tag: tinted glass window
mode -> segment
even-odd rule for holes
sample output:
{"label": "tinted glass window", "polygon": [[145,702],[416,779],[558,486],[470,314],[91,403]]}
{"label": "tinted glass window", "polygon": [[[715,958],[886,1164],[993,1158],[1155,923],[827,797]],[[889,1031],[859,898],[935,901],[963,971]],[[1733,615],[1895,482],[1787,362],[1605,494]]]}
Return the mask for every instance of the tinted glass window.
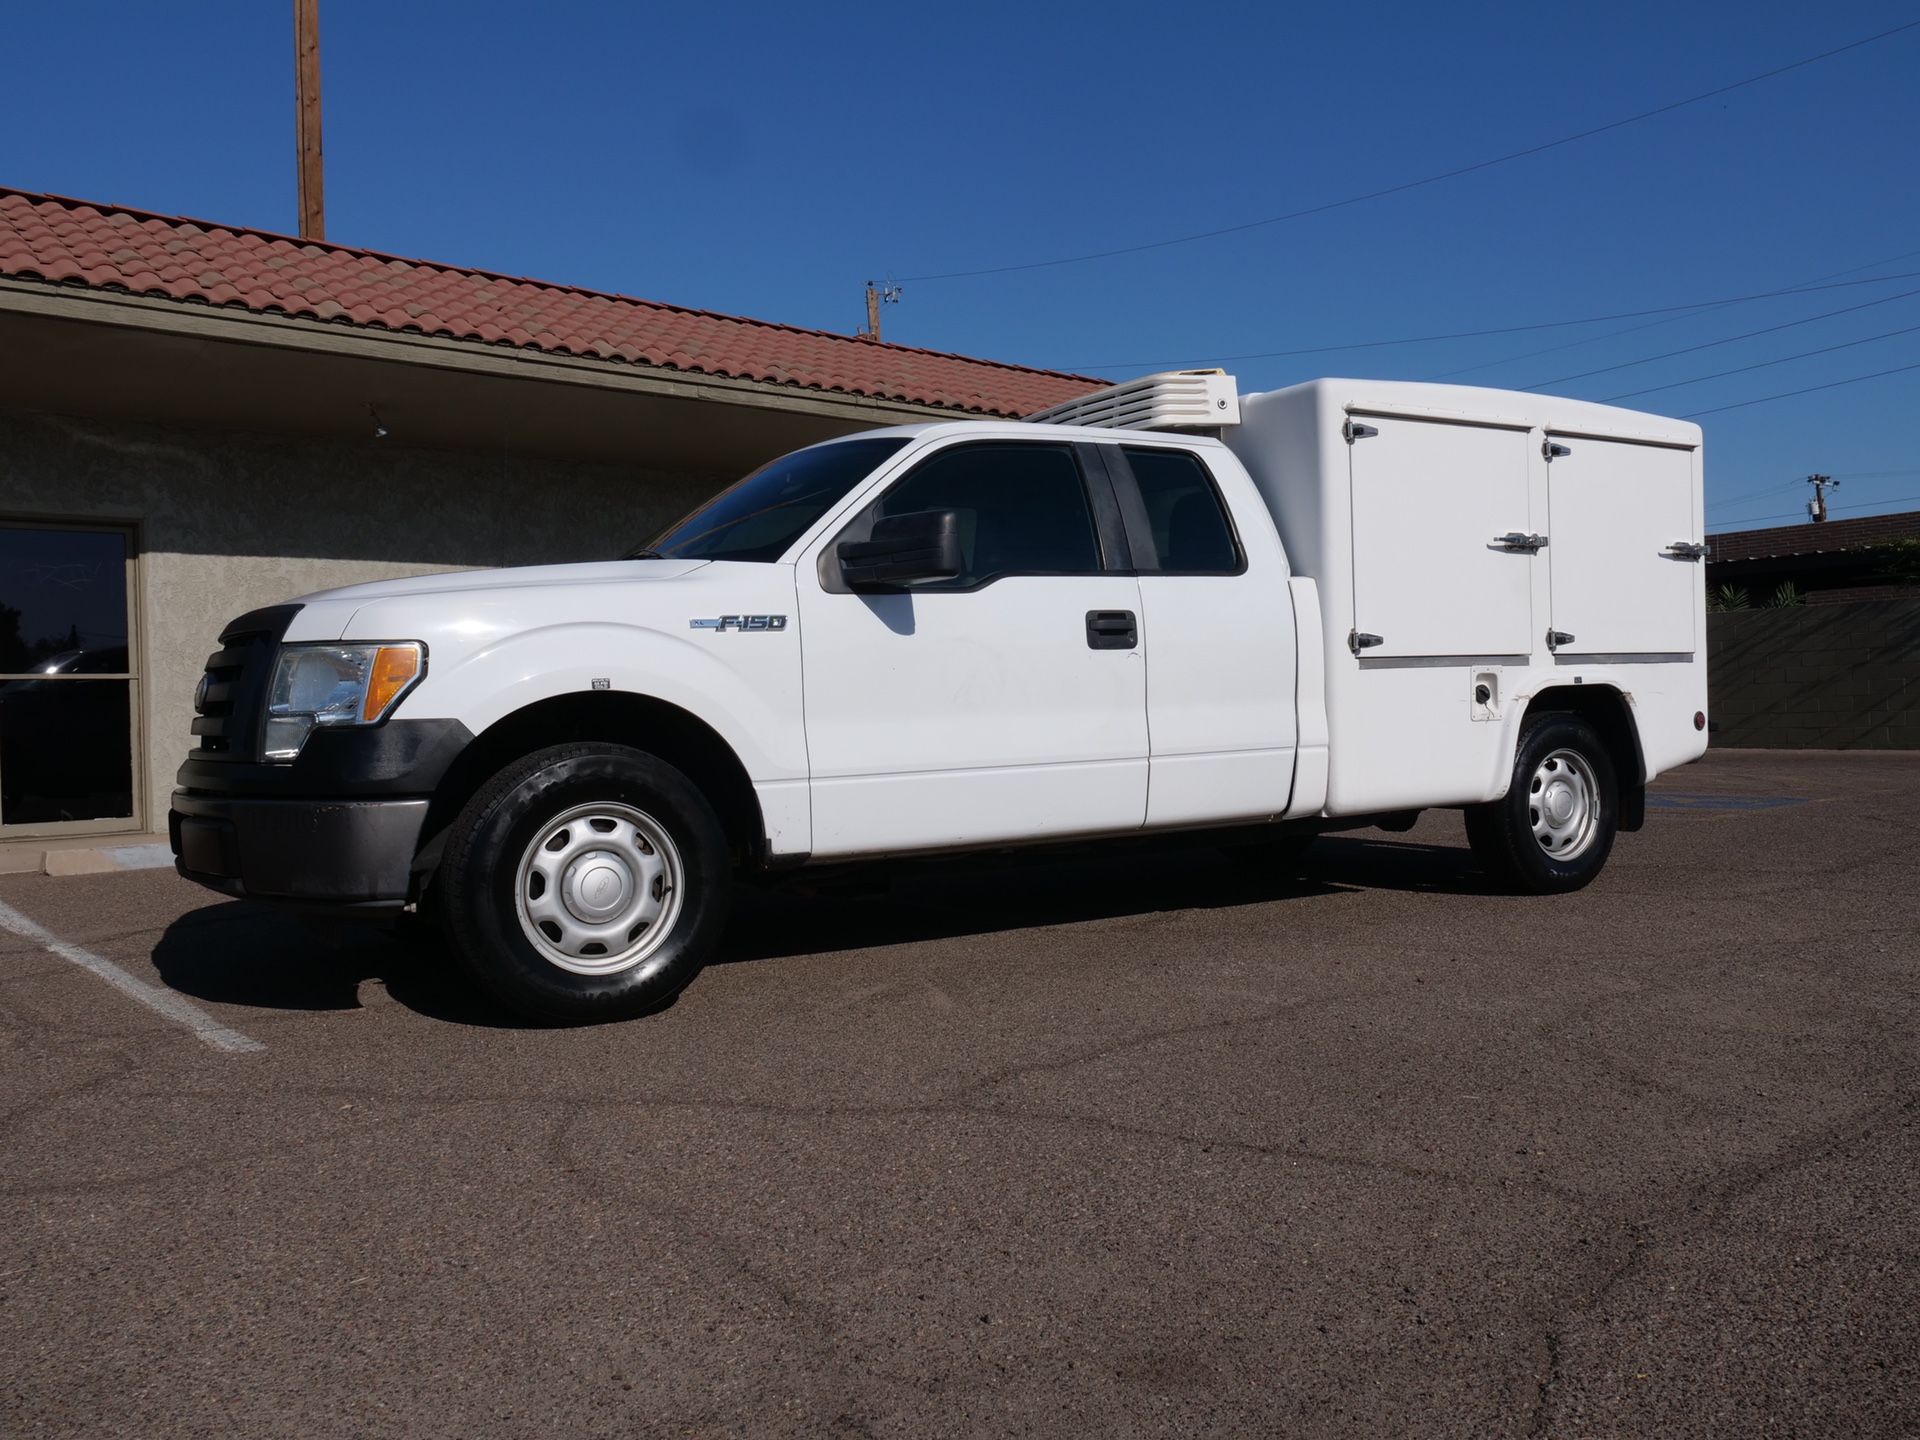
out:
{"label": "tinted glass window", "polygon": [[670,528],[645,548],[664,557],[775,562],[828,510],[907,442],[904,438],[888,437],[838,442],[809,448],[770,462]]}
{"label": "tinted glass window", "polygon": [[130,673],[127,568],[130,537],[122,531],[0,525],[0,826],[53,824],[132,816],[131,680],[86,678]]}
{"label": "tinted glass window", "polygon": [[65,657],[72,669],[72,652],[125,651],[128,638],[126,576],[127,536],[119,531],[0,526],[0,674],[40,673],[58,657]]}
{"label": "tinted glass window", "polygon": [[[1158,572],[1189,574],[1227,574],[1237,572],[1240,563],[1232,529],[1204,464],[1191,453],[1171,449],[1122,447],[1139,486],[1158,560]],[[1149,568],[1140,556],[1135,557],[1143,571]]]}
{"label": "tinted glass window", "polygon": [[62,678],[0,680],[0,824],[46,824],[132,815],[132,775],[130,681]]}
{"label": "tinted glass window", "polygon": [[884,496],[875,512],[882,516],[950,509],[957,512],[966,566],[960,578],[942,585],[961,589],[1004,574],[1096,574],[1101,568],[1098,545],[1077,463],[1067,446],[1012,444],[967,445],[941,452],[920,465]]}

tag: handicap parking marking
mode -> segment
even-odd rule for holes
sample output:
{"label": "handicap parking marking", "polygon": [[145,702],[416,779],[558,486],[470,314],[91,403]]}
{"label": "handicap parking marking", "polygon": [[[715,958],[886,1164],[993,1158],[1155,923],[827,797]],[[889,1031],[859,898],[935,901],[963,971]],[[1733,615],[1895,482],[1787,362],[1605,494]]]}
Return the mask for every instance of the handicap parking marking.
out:
{"label": "handicap parking marking", "polygon": [[1809,803],[1806,797],[1663,792],[1647,794],[1646,803],[1649,808],[1707,811],[1750,811],[1787,807]]}
{"label": "handicap parking marking", "polygon": [[57,936],[11,906],[0,901],[0,929],[33,942],[58,957],[92,973],[129,998],[192,1031],[201,1041],[216,1049],[234,1053],[257,1052],[266,1048],[262,1042],[225,1026],[183,996],[136,978],[117,964]]}

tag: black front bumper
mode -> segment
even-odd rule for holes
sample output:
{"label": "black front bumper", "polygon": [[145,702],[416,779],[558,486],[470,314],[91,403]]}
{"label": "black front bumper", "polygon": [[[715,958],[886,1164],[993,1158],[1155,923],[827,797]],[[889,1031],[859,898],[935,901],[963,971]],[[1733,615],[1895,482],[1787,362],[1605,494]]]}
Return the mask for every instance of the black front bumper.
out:
{"label": "black front bumper", "polygon": [[406,904],[432,796],[473,737],[457,720],[395,720],[376,726],[317,730],[292,764],[267,764],[241,754],[192,754],[179,771],[168,828],[178,874],[226,894],[321,909],[391,910]]}
{"label": "black front bumper", "polygon": [[175,791],[168,829],[179,875],[231,896],[331,908],[398,909],[409,899],[410,872],[430,803],[425,797],[362,799],[239,798]]}

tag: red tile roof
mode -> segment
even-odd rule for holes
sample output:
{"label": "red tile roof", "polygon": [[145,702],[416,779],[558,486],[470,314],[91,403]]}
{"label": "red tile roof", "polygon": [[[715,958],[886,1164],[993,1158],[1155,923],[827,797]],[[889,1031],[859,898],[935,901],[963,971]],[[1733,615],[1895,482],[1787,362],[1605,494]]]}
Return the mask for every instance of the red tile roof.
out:
{"label": "red tile roof", "polygon": [[994,415],[1021,416],[1099,387],[1098,380],[731,316],[482,271],[400,258],[355,248],[0,187],[0,276],[107,289],[356,326],[409,332]]}
{"label": "red tile roof", "polygon": [[1788,557],[1856,550],[1885,544],[1900,539],[1920,538],[1920,510],[1883,515],[1711,534],[1705,538],[1709,546],[1708,563],[1716,563]]}

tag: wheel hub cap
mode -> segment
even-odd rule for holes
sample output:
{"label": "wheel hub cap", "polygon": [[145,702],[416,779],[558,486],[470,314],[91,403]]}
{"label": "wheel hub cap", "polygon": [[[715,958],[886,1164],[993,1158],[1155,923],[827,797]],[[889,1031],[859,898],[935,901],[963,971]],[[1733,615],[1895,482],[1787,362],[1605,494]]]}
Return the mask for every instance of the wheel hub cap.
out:
{"label": "wheel hub cap", "polygon": [[662,947],[677,920],[682,898],[683,866],[671,836],[656,819],[631,806],[616,802],[573,807],[543,824],[526,846],[516,876],[515,906],[523,935],[546,961],[573,973],[602,976],[645,965]]}
{"label": "wheel hub cap", "polygon": [[622,858],[603,852],[594,852],[568,865],[562,885],[562,897],[567,908],[577,919],[590,924],[602,923],[620,911],[628,901],[634,889],[634,874]]}
{"label": "wheel hub cap", "polygon": [[1559,861],[1571,860],[1591,846],[1600,825],[1600,789],[1589,761],[1572,750],[1555,750],[1541,761],[1530,781],[1528,800],[1531,829],[1543,852]]}

